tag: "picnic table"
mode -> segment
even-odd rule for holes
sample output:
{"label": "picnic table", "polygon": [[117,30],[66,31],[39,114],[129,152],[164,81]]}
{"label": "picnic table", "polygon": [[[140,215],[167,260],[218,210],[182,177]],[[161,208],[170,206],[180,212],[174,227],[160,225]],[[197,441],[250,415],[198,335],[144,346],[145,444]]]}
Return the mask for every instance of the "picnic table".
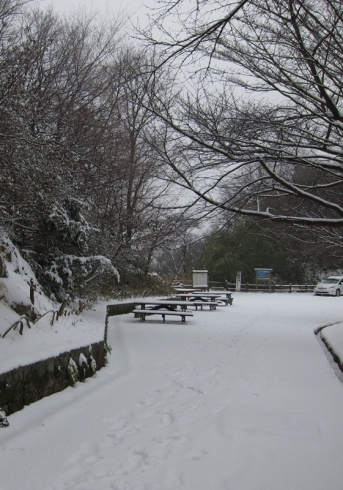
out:
{"label": "picnic table", "polygon": [[[135,303],[140,306],[134,309],[133,312],[135,316],[140,318],[140,321],[145,321],[146,316],[159,314],[162,315],[163,322],[164,324],[166,316],[180,316],[184,324],[186,316],[193,316],[192,312],[186,310],[187,305],[189,305],[189,302],[182,301],[166,300],[140,300]],[[180,306],[181,310],[177,310],[177,306]]]}
{"label": "picnic table", "polygon": [[181,288],[176,288],[178,287],[174,288],[177,293],[184,294],[192,293],[198,291],[198,289],[192,288],[185,288],[187,287]]}
{"label": "picnic table", "polygon": [[221,291],[217,290],[219,291],[212,291],[200,293],[205,297],[206,296],[212,297],[213,294],[219,295],[217,297],[217,301],[222,301],[221,295],[225,296],[225,298],[224,302],[227,304],[228,304],[232,305],[233,301],[232,295],[232,291]]}
{"label": "picnic table", "polygon": [[183,307],[188,305],[189,303],[190,302],[179,300],[181,301],[167,299],[164,299],[160,300],[137,300],[135,303],[136,305],[140,305],[141,309],[146,309],[147,305],[149,310],[153,310],[166,309],[170,311],[175,311],[176,308],[177,310],[177,306]]}
{"label": "picnic table", "polygon": [[185,300],[186,299],[191,302],[199,301],[202,302],[207,302],[211,301],[214,302],[221,296],[217,293],[205,293],[198,291],[196,292],[188,293],[184,294],[180,294],[174,295],[181,300]]}
{"label": "picnic table", "polygon": [[135,303],[140,306],[141,309],[149,309],[149,311],[153,311],[163,309],[170,311],[175,311],[179,305],[182,311],[186,311],[188,306],[194,306],[197,311],[198,307],[209,306],[212,310],[217,306],[217,302],[209,300],[202,301],[200,300],[190,301],[174,298],[170,299],[156,300],[139,300]]}
{"label": "picnic table", "polygon": [[[210,301],[214,301],[218,304],[226,303],[224,305],[233,304],[232,292],[228,291],[216,291],[202,292],[198,291],[191,293],[184,294],[180,294],[174,295],[182,300],[188,299],[190,301],[203,301],[201,302]],[[225,296],[225,298],[222,297]]]}

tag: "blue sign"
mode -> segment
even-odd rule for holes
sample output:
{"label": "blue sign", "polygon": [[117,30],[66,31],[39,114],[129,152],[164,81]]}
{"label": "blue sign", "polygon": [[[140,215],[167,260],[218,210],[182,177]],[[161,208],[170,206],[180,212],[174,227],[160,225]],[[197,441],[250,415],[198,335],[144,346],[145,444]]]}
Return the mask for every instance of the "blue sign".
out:
{"label": "blue sign", "polygon": [[260,279],[269,279],[271,276],[272,269],[255,269],[256,273],[256,277]]}

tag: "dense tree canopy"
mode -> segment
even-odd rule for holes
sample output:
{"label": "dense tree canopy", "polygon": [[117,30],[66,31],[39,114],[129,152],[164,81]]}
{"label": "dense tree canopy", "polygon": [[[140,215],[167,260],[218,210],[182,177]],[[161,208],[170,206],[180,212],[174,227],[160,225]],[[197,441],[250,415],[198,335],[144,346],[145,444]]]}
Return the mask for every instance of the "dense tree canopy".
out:
{"label": "dense tree canopy", "polygon": [[154,157],[155,149],[147,139],[147,134],[155,116],[141,104],[163,89],[162,85],[148,76],[151,64],[148,54],[124,43],[121,16],[111,22],[79,12],[72,17],[61,19],[53,11],[34,8],[31,1],[0,0],[0,210],[0,226],[23,250],[47,291],[60,298],[67,293],[79,295],[87,294],[87,283],[92,291],[112,294],[117,285],[118,269],[124,283],[128,277],[150,274],[154,255],[161,245],[176,235],[175,222],[179,223],[178,230],[182,233],[182,222],[171,206],[164,212],[161,203],[168,201],[168,181],[161,179],[162,169],[156,165]]}
{"label": "dense tree canopy", "polygon": [[311,283],[316,280],[318,268],[309,266],[316,262],[305,260],[300,246],[300,250],[296,243],[292,242],[292,251],[290,239],[287,243],[270,234],[268,228],[264,229],[248,220],[241,218],[234,226],[228,229],[224,228],[203,240],[203,247],[196,263],[197,267],[208,269],[211,280],[222,282],[226,281],[235,283],[237,271],[241,271],[243,282],[255,283],[255,268],[272,268],[273,280],[296,284]]}

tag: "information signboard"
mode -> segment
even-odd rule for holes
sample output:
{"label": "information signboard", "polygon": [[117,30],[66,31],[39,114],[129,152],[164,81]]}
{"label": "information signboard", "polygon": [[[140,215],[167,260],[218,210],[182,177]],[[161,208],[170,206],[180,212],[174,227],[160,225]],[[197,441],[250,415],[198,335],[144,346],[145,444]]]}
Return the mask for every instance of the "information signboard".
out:
{"label": "information signboard", "polygon": [[269,279],[271,276],[272,269],[269,269],[255,268],[256,276],[256,278],[261,279]]}
{"label": "information signboard", "polygon": [[207,289],[208,287],[208,271],[206,270],[193,270],[193,287],[196,288],[196,287],[201,288]]}
{"label": "information signboard", "polygon": [[270,268],[255,268],[256,280],[256,293],[258,289],[258,282],[263,283],[268,283],[269,285],[269,292],[271,292],[271,283],[272,285],[271,279],[272,269]]}

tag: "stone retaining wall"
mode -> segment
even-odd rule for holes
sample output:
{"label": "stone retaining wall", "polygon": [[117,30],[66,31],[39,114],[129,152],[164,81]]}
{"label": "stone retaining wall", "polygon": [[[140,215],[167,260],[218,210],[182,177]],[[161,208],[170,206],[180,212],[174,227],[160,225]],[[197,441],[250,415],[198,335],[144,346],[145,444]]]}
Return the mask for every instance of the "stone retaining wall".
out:
{"label": "stone retaining wall", "polygon": [[107,317],[125,314],[132,312],[137,304],[137,302],[129,302],[127,303],[121,303],[109,305],[107,307]]}
{"label": "stone retaining wall", "polygon": [[94,372],[105,366],[108,351],[107,338],[108,317],[118,315],[129,313],[134,309],[136,303],[122,303],[107,306],[104,341],[92,344],[88,346],[77,348],[54,357],[31,364],[25,366],[21,366],[5,373],[0,374],[0,406],[5,412],[8,415],[20,410],[25,406],[73,385],[77,381],[82,381],[88,377],[92,376]]}
{"label": "stone retaining wall", "polygon": [[85,347],[77,348],[54,357],[14,369],[6,373],[0,374],[0,406],[5,412],[8,415],[20,410],[25,406],[39,400],[44,397],[63,390],[67,387],[72,385],[77,381],[82,381],[88,377],[92,376],[94,372],[105,366],[107,348],[105,342],[103,341]]}
{"label": "stone retaining wall", "polygon": [[134,310],[137,303],[132,303],[127,302],[129,303],[121,303],[109,305],[108,304],[106,312],[105,329],[105,334],[104,339],[107,344],[108,319],[109,317],[118,315],[131,313]]}

